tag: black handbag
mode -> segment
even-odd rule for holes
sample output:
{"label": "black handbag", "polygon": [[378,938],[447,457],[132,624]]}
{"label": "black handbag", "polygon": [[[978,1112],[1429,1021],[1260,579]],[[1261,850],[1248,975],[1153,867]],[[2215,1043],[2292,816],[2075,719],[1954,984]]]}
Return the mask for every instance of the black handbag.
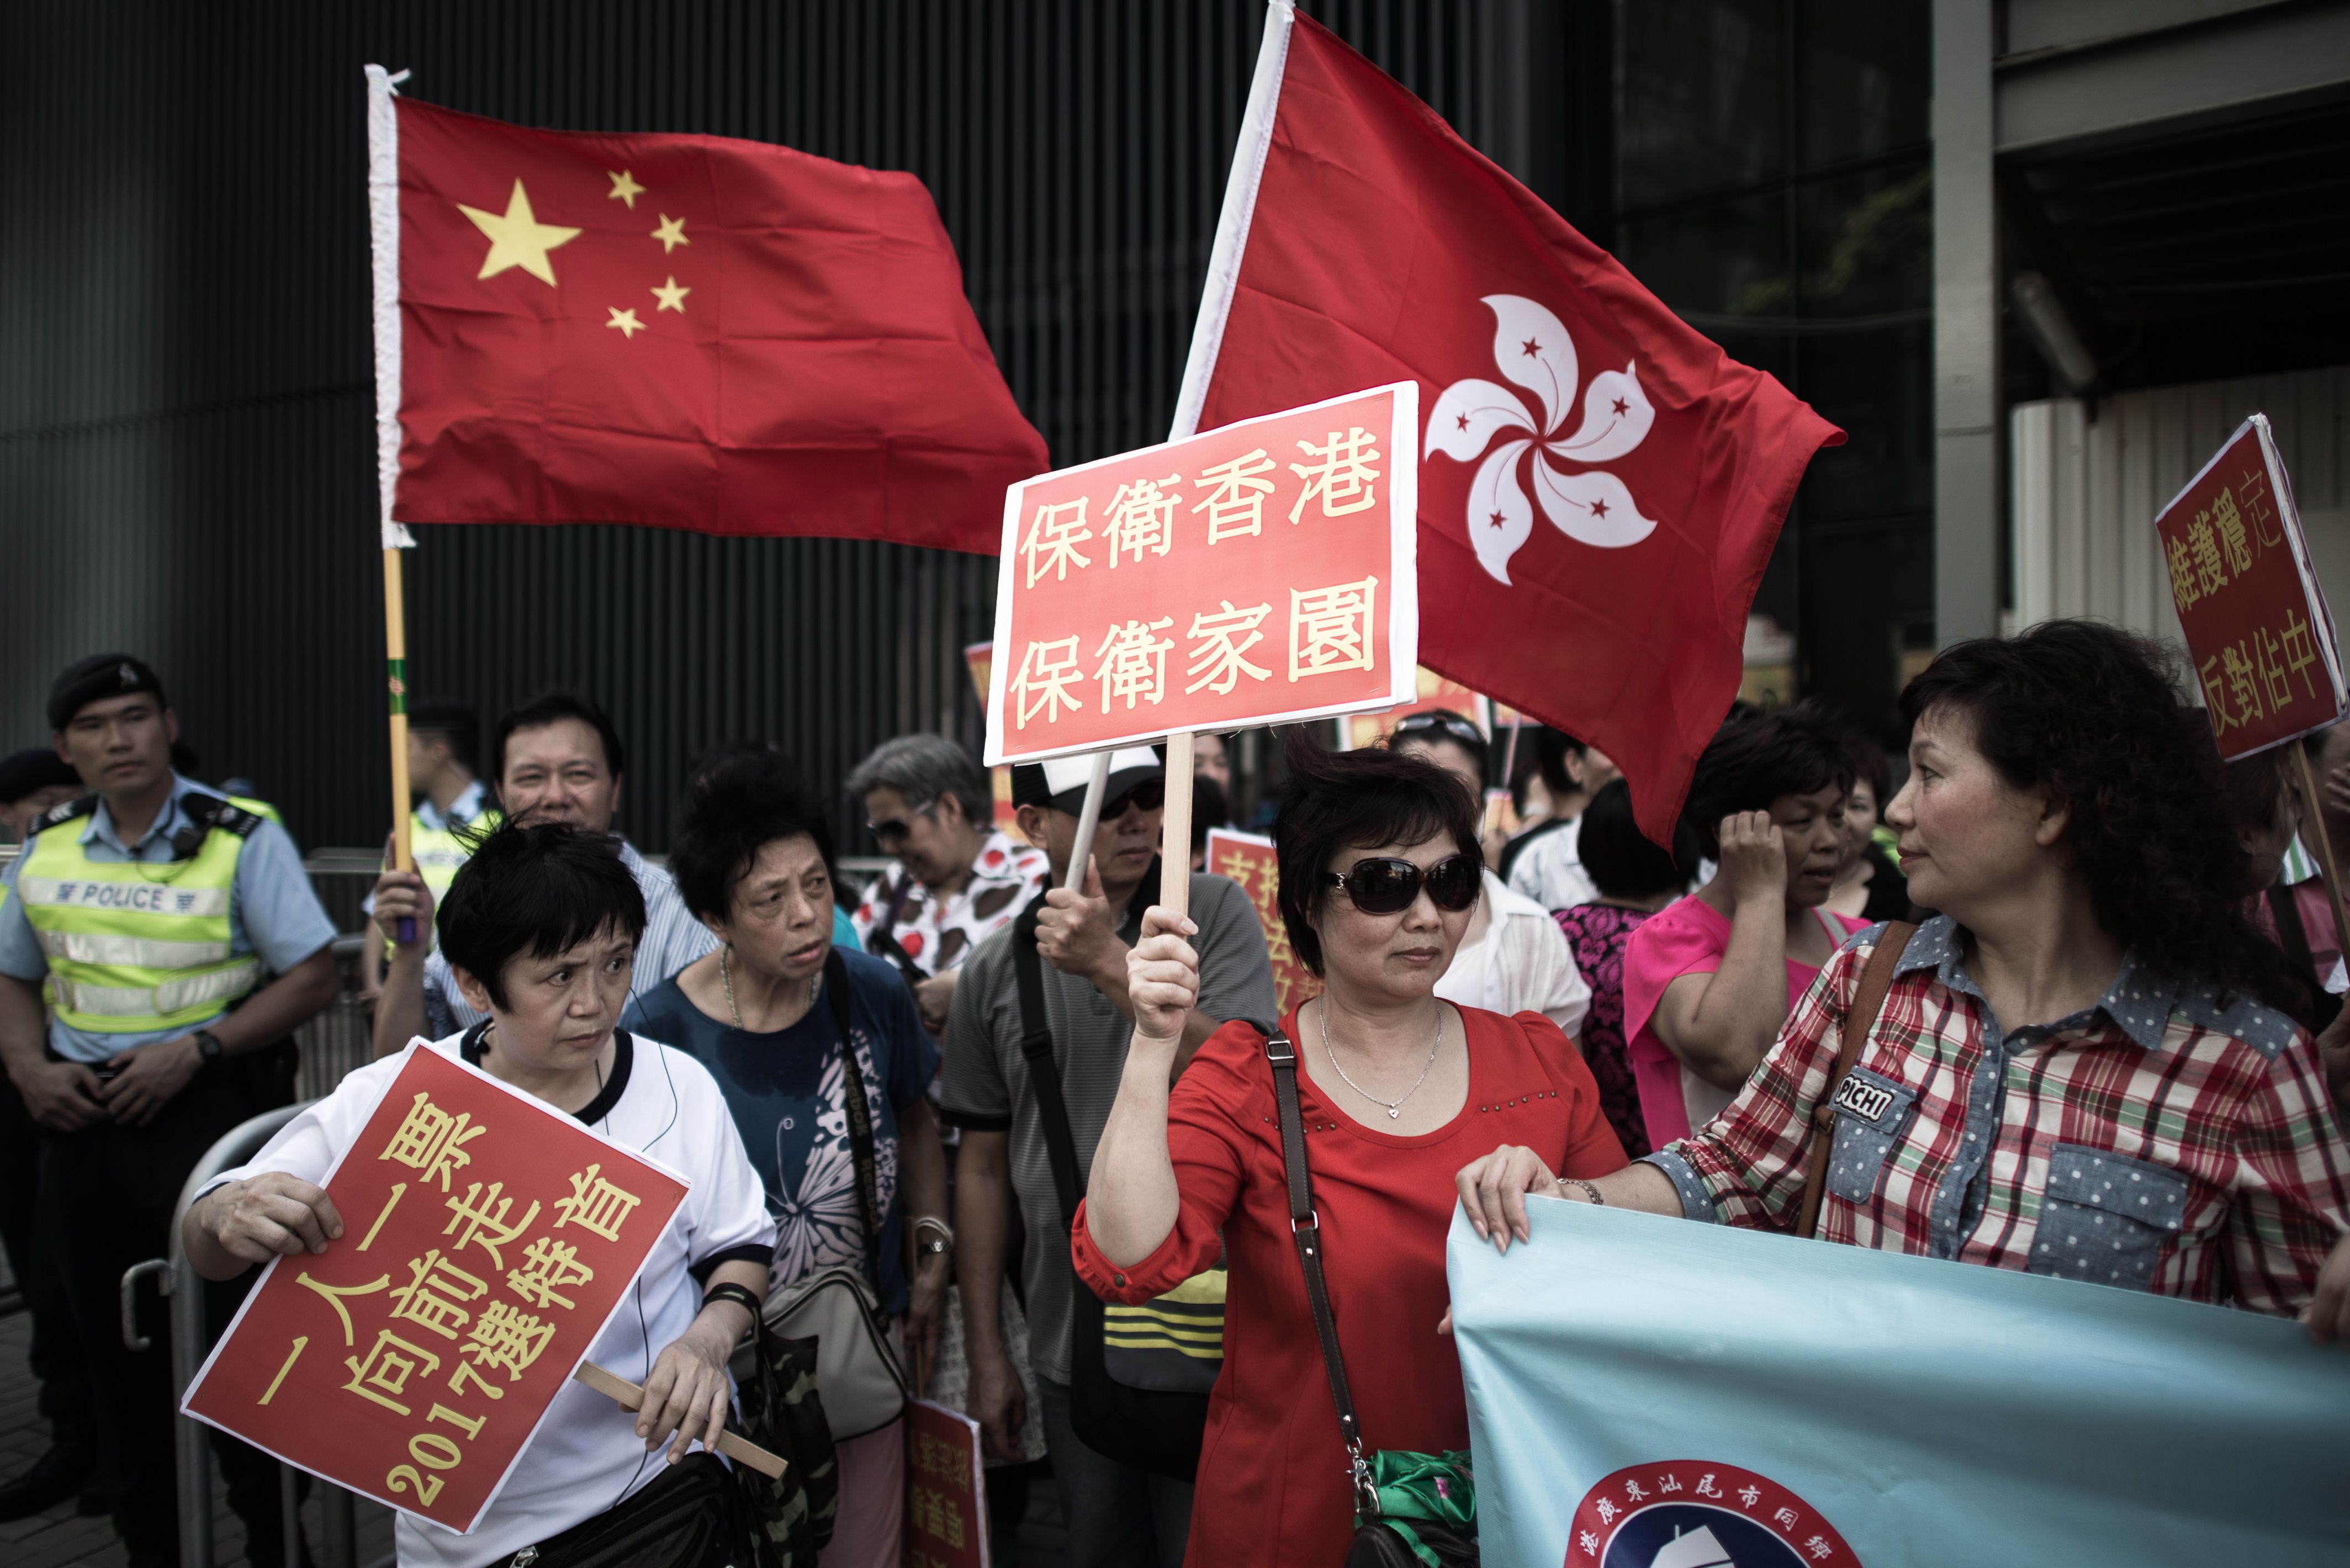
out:
{"label": "black handbag", "polygon": [[738,1499],[726,1467],[712,1454],[698,1450],[672,1467],[663,1463],[664,1473],[622,1502],[538,1543],[524,1547],[509,1560],[508,1568],[731,1568],[741,1561],[743,1536]]}
{"label": "black handbag", "polygon": [[[1196,1387],[1149,1386],[1114,1377],[1111,1370],[1105,1304],[1076,1272],[1072,1261],[1071,1423],[1079,1439],[1107,1459],[1190,1482],[1194,1480],[1202,1445],[1212,1379],[1221,1364],[1222,1306],[1180,1301],[1154,1303],[1161,1312],[1201,1325],[1188,1335],[1204,1343],[1211,1328],[1218,1356],[1202,1364]],[[1042,962],[1035,944],[1038,898],[1014,923],[1013,952],[1023,1032],[1021,1049],[1038,1105],[1064,1224],[1061,1243],[1066,1261],[1077,1205],[1085,1192],[1043,998]]]}
{"label": "black handbag", "polygon": [[1466,1452],[1432,1455],[1388,1450],[1366,1454],[1341,1353],[1323,1267],[1319,1222],[1314,1204],[1296,1081],[1297,1057],[1295,1046],[1278,1027],[1257,1023],[1273,1076],[1293,1232],[1320,1349],[1347,1454],[1356,1512],[1356,1531],[1345,1560],[1346,1568],[1474,1568],[1478,1562],[1473,1473]]}

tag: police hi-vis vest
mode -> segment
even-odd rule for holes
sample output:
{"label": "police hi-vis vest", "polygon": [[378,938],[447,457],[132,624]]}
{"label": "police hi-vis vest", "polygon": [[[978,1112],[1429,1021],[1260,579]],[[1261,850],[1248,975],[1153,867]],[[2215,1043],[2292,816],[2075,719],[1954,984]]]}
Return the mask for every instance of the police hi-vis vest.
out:
{"label": "police hi-vis vest", "polygon": [[95,811],[99,796],[88,796],[45,814],[26,851],[16,887],[47,961],[57,1018],[69,1028],[96,1033],[140,1033],[193,1025],[218,1015],[225,1004],[255,990],[263,970],[257,954],[232,954],[231,898],[238,860],[246,839],[262,823],[257,803],[228,800],[194,791],[180,798],[196,830],[175,845],[183,856],[170,862],[97,862],[88,856],[75,823]]}
{"label": "police hi-vis vest", "polygon": [[445,896],[458,869],[463,865],[479,839],[500,826],[500,813],[486,807],[467,822],[452,826],[444,816],[442,827],[429,826],[421,810],[411,814],[411,850],[415,867],[431,891],[436,909]]}

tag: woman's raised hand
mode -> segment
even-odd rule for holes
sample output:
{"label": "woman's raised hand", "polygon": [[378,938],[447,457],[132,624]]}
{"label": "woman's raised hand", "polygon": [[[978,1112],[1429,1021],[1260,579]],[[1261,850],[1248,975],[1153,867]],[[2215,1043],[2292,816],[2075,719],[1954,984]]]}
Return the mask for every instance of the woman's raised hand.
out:
{"label": "woman's raised hand", "polygon": [[1719,827],[1720,873],[1729,891],[1733,908],[1752,900],[1778,907],[1786,900],[1787,864],[1783,834],[1767,811],[1746,811],[1723,816]]}
{"label": "woman's raised hand", "polygon": [[1464,1167],[1456,1176],[1456,1186],[1465,1214],[1481,1239],[1491,1241],[1505,1255],[1513,1234],[1520,1241],[1530,1241],[1531,1233],[1524,1199],[1529,1192],[1545,1196],[1555,1195],[1558,1179],[1537,1153],[1523,1146],[1502,1145],[1492,1153]]}
{"label": "woman's raised hand", "polygon": [[1161,1044],[1179,1044],[1199,992],[1199,955],[1186,939],[1199,929],[1193,921],[1154,904],[1144,913],[1141,939],[1128,954],[1128,990],[1138,1037]]}

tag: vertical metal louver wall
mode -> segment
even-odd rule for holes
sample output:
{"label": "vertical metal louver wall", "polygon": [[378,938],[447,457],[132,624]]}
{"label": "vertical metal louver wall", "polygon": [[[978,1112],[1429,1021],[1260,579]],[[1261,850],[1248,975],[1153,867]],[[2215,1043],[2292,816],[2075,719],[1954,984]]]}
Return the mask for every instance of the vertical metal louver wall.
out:
{"label": "vertical metal louver wall", "polygon": [[[422,0],[367,5],[93,4],[11,10],[0,47],[0,750],[40,742],[48,676],[68,659],[119,645],[159,664],[209,777],[243,774],[283,805],[305,843],[374,843],[387,817],[374,535],[361,64],[409,67],[418,98],[531,126],[738,135],[922,177],[960,250],[970,294],[1015,396],[1065,464],[1164,437],[1264,15],[1256,0],[888,0],[771,5],[741,0]],[[649,847],[663,844],[685,761],[706,743],[760,736],[796,756],[827,796],[862,751],[895,732],[927,727],[977,744],[979,717],[958,650],[991,631],[993,561],[856,542],[720,539],[620,527],[426,527],[409,562],[411,685],[474,700],[488,717],[544,684],[572,683],[607,701],[632,747],[622,825]],[[1306,6],[1513,167],[1522,167],[1564,67],[1531,58],[1540,0],[1332,0]],[[861,845],[860,813],[837,802],[844,846]]]}

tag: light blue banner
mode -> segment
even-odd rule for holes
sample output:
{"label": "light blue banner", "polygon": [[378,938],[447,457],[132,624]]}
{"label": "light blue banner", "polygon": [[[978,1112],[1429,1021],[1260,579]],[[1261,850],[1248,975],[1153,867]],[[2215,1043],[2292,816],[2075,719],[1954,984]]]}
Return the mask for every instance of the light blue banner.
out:
{"label": "light blue banner", "polygon": [[1456,1214],[1448,1259],[1454,1323],[1469,1398],[1483,1563],[1498,1568],[1976,1568],[1990,1564],[2178,1564],[2216,1568],[2350,1564],[2350,1346],[2313,1347],[2300,1324],[2106,1287],[1539,1199],[1529,1204],[1534,1239],[1501,1257]]}

